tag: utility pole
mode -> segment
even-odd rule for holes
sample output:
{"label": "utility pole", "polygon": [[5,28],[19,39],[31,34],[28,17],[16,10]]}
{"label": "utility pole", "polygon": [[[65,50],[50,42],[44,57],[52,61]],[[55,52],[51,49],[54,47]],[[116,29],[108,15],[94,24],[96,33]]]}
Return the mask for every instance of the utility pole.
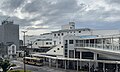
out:
{"label": "utility pole", "polygon": [[22,31],[23,35],[24,33],[23,37],[23,41],[24,53],[24,59],[23,57],[24,63],[24,72],[26,72],[25,60],[25,33],[28,31]]}

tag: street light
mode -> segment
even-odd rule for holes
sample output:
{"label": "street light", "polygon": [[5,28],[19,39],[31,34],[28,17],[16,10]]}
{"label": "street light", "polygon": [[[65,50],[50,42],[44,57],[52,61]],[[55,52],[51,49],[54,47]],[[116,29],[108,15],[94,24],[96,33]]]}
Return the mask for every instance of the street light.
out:
{"label": "street light", "polygon": [[24,59],[23,57],[24,63],[24,72],[26,72],[25,60],[25,33],[28,31],[22,31],[22,33],[24,33],[23,37],[23,41],[24,53]]}

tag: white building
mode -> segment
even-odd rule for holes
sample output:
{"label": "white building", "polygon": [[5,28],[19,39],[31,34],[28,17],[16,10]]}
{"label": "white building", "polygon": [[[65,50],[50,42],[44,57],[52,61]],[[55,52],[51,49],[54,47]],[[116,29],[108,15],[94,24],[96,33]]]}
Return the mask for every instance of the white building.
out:
{"label": "white building", "polygon": [[[94,66],[94,68],[98,68],[97,67],[101,68],[102,72],[106,72],[104,71],[108,70],[108,72],[119,72],[120,66],[120,51],[120,39],[119,30],[95,30],[87,28],[77,29],[75,29],[75,25],[74,22],[70,22],[70,24],[63,26],[62,25],[62,30],[56,31],[54,31],[50,33],[52,36],[52,41],[53,48],[47,52],[43,54],[33,54],[33,56],[41,56],[45,58],[45,61],[49,63],[49,66],[51,66],[55,63],[52,63],[52,60],[57,62],[55,62],[56,67],[59,67],[67,69],[67,68],[72,69],[74,69],[79,70],[83,68],[81,67],[88,66],[88,70],[87,71],[91,72],[91,67]],[[41,43],[38,44],[41,45]]]}
{"label": "white building", "polygon": [[16,45],[14,44],[9,44],[7,50],[8,48],[8,57],[11,59],[16,58]]}

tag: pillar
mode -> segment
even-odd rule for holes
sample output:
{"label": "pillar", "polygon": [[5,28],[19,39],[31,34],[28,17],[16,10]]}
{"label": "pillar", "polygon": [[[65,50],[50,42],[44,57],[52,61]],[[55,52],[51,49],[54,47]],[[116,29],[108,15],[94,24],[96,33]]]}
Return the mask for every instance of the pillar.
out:
{"label": "pillar", "polygon": [[65,71],[66,69],[66,60],[64,61],[65,63]]}
{"label": "pillar", "polygon": [[118,72],[118,64],[116,64],[116,72]]}
{"label": "pillar", "polygon": [[90,39],[89,41],[89,46],[87,47],[91,47],[90,44]]}
{"label": "pillar", "polygon": [[82,68],[82,62],[80,61],[79,60],[80,64],[79,62],[80,68],[81,70]]}
{"label": "pillar", "polygon": [[75,54],[76,50],[74,48],[74,57],[75,59]]}
{"label": "pillar", "polygon": [[58,60],[56,58],[56,68],[58,68]]}
{"label": "pillar", "polygon": [[112,36],[112,50],[114,50],[113,38]]}
{"label": "pillar", "polygon": [[51,67],[51,59],[49,57],[49,67]]}
{"label": "pillar", "polygon": [[103,63],[103,72],[105,72],[105,63]]}
{"label": "pillar", "polygon": [[79,67],[79,61],[77,59],[77,71],[79,71],[78,65]]}
{"label": "pillar", "polygon": [[89,72],[90,72],[90,60],[89,62]]}
{"label": "pillar", "polygon": [[97,53],[94,53],[94,58],[95,64],[95,68],[98,67],[98,62],[96,62],[97,60]]}
{"label": "pillar", "polygon": [[103,42],[104,40],[102,38],[102,47],[104,50],[104,43]]}

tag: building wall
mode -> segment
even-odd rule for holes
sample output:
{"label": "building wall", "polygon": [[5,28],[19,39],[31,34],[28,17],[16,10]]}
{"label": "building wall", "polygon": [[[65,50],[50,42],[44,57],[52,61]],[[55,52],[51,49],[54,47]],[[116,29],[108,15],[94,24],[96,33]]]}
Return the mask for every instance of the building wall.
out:
{"label": "building wall", "polygon": [[8,55],[16,54],[16,45],[12,44],[11,46],[8,46]]}
{"label": "building wall", "polygon": [[2,25],[3,29],[3,34],[4,32],[3,37],[3,41],[6,45],[7,43],[8,42],[12,42],[16,45],[16,49],[19,50],[19,25],[11,24],[4,24],[6,25]]}
{"label": "building wall", "polygon": [[31,46],[34,48],[45,47],[51,47],[52,45],[52,40],[46,40],[42,39],[42,40],[34,42],[35,43]]}

